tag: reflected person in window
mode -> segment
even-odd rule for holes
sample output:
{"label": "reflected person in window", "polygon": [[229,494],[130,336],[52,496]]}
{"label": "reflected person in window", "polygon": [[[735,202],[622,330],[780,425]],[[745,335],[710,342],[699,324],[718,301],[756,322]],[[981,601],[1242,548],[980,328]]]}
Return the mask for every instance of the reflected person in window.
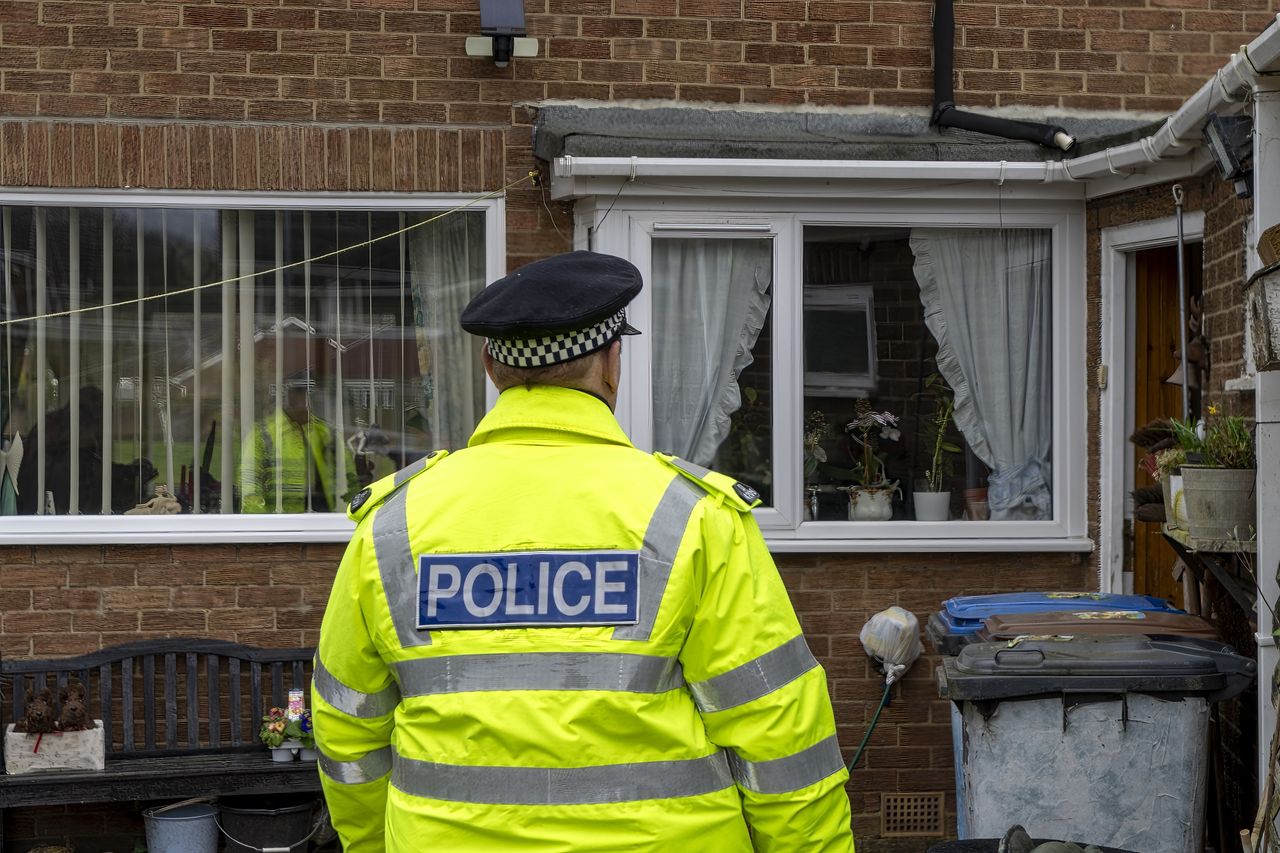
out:
{"label": "reflected person in window", "polygon": [[[334,427],[312,413],[308,404],[308,393],[314,382],[310,370],[301,370],[286,378],[284,397],[279,407],[272,406],[265,415],[254,423],[251,434],[244,438],[239,478],[242,511],[246,513],[274,513],[329,512],[341,508],[357,489],[355,462],[345,443],[335,436]],[[342,449],[342,458],[337,457],[338,447]]]}

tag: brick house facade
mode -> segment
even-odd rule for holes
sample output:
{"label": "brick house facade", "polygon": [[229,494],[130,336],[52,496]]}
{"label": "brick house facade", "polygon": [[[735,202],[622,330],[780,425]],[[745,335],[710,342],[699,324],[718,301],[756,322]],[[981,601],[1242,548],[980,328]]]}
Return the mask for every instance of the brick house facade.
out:
{"label": "brick house facade", "polygon": [[[32,188],[297,192],[493,192],[539,168],[530,146],[538,104],[550,101],[662,101],[770,108],[920,110],[932,101],[931,2],[788,0],[527,0],[528,35],[539,39],[540,55],[496,69],[490,60],[465,56],[463,39],[480,31],[476,0],[259,0],[179,3],[0,0],[0,189]],[[291,543],[196,545],[149,541],[145,544],[0,545],[0,653],[12,656],[66,656],[141,637],[199,635],[273,646],[313,645],[341,546]],[[1236,48],[1272,23],[1278,0],[1134,0],[979,3],[956,2],[957,92],[961,106],[1051,111],[1118,111],[1152,117],[1174,111]],[[948,596],[996,590],[1098,588],[1097,556],[1083,553],[978,553],[949,554],[787,553],[777,558],[812,648],[829,675],[842,744],[851,756],[882,690],[856,636],[869,615],[896,603],[924,617]],[[924,656],[897,690],[849,787],[860,851],[923,850],[921,839],[881,839],[881,793],[954,791],[948,704],[937,699],[931,654]],[[1234,411],[1249,411],[1248,396],[1223,390],[1243,369],[1239,288],[1247,207],[1211,174],[1188,185],[1188,210],[1204,209],[1206,315],[1215,323],[1210,396]],[[1156,186],[1086,204],[1089,410],[1088,535],[1097,542],[1099,523],[1099,229],[1171,214],[1168,186]],[[7,833],[28,843],[72,840],[80,851],[118,850],[140,833],[135,809],[18,810],[5,815]],[[506,267],[570,248],[572,207],[523,182],[506,193]]]}

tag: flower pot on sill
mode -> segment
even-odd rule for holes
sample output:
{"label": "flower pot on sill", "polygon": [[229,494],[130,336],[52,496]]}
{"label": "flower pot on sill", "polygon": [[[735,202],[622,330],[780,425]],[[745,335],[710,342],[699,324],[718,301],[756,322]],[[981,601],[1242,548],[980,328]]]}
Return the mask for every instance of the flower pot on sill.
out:
{"label": "flower pot on sill", "polygon": [[964,489],[965,511],[965,517],[972,521],[981,521],[988,520],[990,516],[986,487]]}
{"label": "flower pot on sill", "polygon": [[1252,540],[1256,534],[1256,470],[1183,466],[1182,471],[1189,534],[1195,539],[1210,540],[1245,541]]}
{"label": "flower pot on sill", "polygon": [[302,747],[299,752],[299,759],[302,761],[317,761],[319,756],[319,751],[315,748]]}
{"label": "flower pot on sill", "polygon": [[951,495],[950,491],[940,492],[933,492],[917,491],[913,493],[916,521],[949,521]]}
{"label": "flower pot on sill", "polygon": [[857,486],[849,489],[849,501],[848,517],[850,521],[889,521],[893,515],[893,498],[898,489],[898,483],[895,481],[874,486]]}
{"label": "flower pot on sill", "polygon": [[302,748],[301,742],[294,740],[286,740],[277,747],[270,747],[273,762],[285,763],[294,761],[298,753]]}

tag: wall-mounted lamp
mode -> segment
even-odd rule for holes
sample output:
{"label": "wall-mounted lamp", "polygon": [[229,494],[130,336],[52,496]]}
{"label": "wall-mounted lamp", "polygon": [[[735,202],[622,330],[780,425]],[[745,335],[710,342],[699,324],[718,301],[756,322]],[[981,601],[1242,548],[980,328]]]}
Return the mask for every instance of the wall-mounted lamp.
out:
{"label": "wall-mounted lamp", "polygon": [[491,56],[496,67],[505,68],[512,57],[532,57],[537,55],[538,45],[537,39],[524,37],[526,32],[523,0],[480,0],[481,37],[467,37],[465,47],[468,56]]}
{"label": "wall-mounted lamp", "polygon": [[1233,181],[1238,198],[1249,198],[1252,194],[1252,144],[1253,122],[1251,116],[1222,116],[1215,113],[1210,115],[1203,129],[1204,141],[1224,180]]}

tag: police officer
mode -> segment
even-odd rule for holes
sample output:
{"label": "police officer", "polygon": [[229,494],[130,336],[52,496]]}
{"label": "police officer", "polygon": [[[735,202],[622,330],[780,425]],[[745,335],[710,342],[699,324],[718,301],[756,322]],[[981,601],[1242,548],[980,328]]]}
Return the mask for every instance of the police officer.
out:
{"label": "police officer", "polygon": [[462,451],[434,454],[357,494],[348,513],[359,524],[339,569],[323,623],[313,682],[313,706],[324,794],[347,853],[427,851],[811,851],[851,853],[850,809],[825,676],[809,649],[750,509],[759,499],[749,487],[671,456],[643,454],[632,446],[615,419],[626,306],[642,288],[637,268],[614,256],[578,251],[532,263],[490,286],[467,305],[462,328],[487,339],[482,360],[501,397]]}

